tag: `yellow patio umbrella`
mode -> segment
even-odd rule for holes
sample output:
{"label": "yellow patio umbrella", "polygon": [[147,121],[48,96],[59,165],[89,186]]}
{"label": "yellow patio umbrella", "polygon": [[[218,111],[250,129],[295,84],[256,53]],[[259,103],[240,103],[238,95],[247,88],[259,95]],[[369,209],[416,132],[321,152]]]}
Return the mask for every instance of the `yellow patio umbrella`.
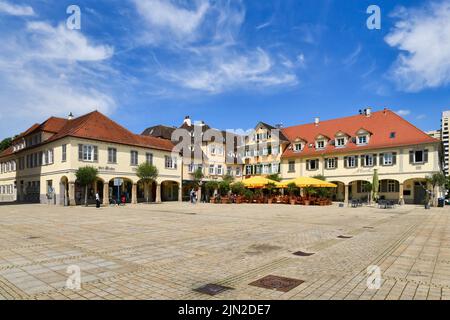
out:
{"label": "yellow patio umbrella", "polygon": [[262,188],[266,187],[267,184],[272,183],[277,184],[277,182],[273,180],[265,178],[265,177],[258,176],[254,176],[254,177],[249,178],[242,181],[242,182],[246,188],[252,188],[254,189],[258,188]]}
{"label": "yellow patio umbrella", "polygon": [[282,182],[281,184],[286,187],[288,185],[292,183],[295,183],[297,187],[303,188],[306,187],[330,188],[337,188],[337,185],[329,182],[314,178],[308,177],[299,177],[294,179]]}

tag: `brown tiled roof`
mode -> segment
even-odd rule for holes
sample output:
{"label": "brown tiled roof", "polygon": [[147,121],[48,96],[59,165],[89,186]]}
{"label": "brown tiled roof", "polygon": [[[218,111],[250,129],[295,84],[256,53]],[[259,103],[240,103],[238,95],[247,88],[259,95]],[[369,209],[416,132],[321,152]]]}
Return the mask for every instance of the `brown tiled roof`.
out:
{"label": "brown tiled roof", "polygon": [[[126,129],[110,119],[98,111],[95,111],[79,117],[72,120],[68,120],[60,118],[50,118],[41,124],[34,125],[29,129],[20,135],[21,138],[38,130],[55,133],[47,140],[42,142],[40,145],[61,139],[67,136],[94,140],[122,144],[140,147],[157,149],[171,152],[174,146],[170,140],[148,136],[144,136],[135,134]],[[12,154],[12,146],[0,153],[0,157],[4,157]]]}
{"label": "brown tiled roof", "polygon": [[173,145],[169,140],[153,137],[137,135],[124,128],[98,111],[94,111],[83,116],[67,121],[66,125],[57,133],[47,141],[53,141],[68,136],[102,141],[151,148],[170,151],[173,149]]}
{"label": "brown tiled roof", "polygon": [[150,136],[171,140],[172,136],[172,134],[176,129],[177,128],[162,125],[158,125],[156,126],[150,127],[144,130],[141,135]]}
{"label": "brown tiled roof", "polygon": [[[292,142],[298,137],[305,139],[307,143],[303,151],[299,152],[294,152],[291,148],[287,148],[283,154],[283,158],[332,154],[372,149],[377,149],[410,145],[439,142],[438,140],[431,137],[395,113],[389,110],[382,110],[384,111],[373,112],[370,116],[358,115],[325,121],[320,122],[317,126],[313,123],[289,127],[282,130],[286,137]],[[356,132],[362,128],[372,133],[368,145],[362,146],[358,146],[350,139],[345,148],[337,148],[333,145],[327,144],[326,148],[322,150],[315,149],[315,139],[319,134],[334,137],[337,132],[341,131],[347,133],[352,137],[355,137]],[[391,132],[395,132],[395,138],[390,138]],[[313,144],[314,146],[310,148],[308,144]]]}

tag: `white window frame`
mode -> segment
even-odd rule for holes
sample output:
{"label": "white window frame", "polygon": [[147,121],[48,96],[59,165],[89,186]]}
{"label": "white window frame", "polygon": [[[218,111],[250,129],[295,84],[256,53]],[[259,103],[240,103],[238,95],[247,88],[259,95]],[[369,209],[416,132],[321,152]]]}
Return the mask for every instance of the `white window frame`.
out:
{"label": "white window frame", "polygon": [[169,156],[165,156],[165,168],[168,169],[177,169],[177,158],[175,157]]}
{"label": "white window frame", "polygon": [[384,153],[383,156],[383,166],[389,166],[393,165],[393,153]]}
{"label": "white window frame", "polygon": [[109,147],[108,150],[108,163],[112,164],[116,164],[117,162],[117,149],[112,147]]}
{"label": "white window frame", "polygon": [[208,170],[209,174],[210,175],[214,175],[215,173],[215,166],[211,164],[210,166],[209,164],[209,172]]}
{"label": "white window frame", "polygon": [[[424,160],[425,156],[425,151],[423,150],[415,150],[414,153],[414,157],[413,159],[415,164],[421,164],[425,162]],[[421,161],[417,161],[416,156],[417,152],[421,152],[422,154],[422,159]]]}
{"label": "white window frame", "polygon": [[94,149],[95,149],[93,145],[87,145],[83,144],[82,147],[82,161],[90,162],[94,162]]}
{"label": "white window frame", "polygon": [[336,169],[337,167],[337,159],[335,158],[327,158],[325,162],[326,166],[326,169]]}
{"label": "white window frame", "polygon": [[293,148],[294,152],[301,152],[303,149],[303,144],[301,143],[295,143]]}
{"label": "white window frame", "polygon": [[[371,154],[365,154],[367,155],[363,155],[364,168],[365,167],[373,167],[374,165],[374,156]],[[367,160],[371,159],[370,160],[370,161]]]}
{"label": "white window frame", "polygon": [[[346,143],[346,138],[344,137],[340,137],[336,138],[336,144],[335,142],[336,147],[345,147]],[[338,142],[342,141],[342,144],[341,144]]]}
{"label": "white window frame", "polygon": [[320,150],[325,149],[326,145],[326,141],[322,139],[321,140],[317,140],[316,143],[316,149]]}
{"label": "white window frame", "polygon": [[138,166],[138,161],[139,155],[138,151],[134,150],[131,150],[130,153],[130,165],[133,166]]}
{"label": "white window frame", "polygon": [[[369,141],[369,138],[367,134],[363,134],[365,135],[358,135],[357,138],[357,145],[367,145]],[[362,139],[366,140],[363,142],[361,142],[361,138]]]}
{"label": "white window frame", "polygon": [[[356,156],[348,156],[347,159],[347,168],[355,168],[356,166]],[[350,165],[351,161],[353,165]]]}
{"label": "white window frame", "polygon": [[217,175],[221,176],[222,174],[223,176],[223,167],[222,165],[218,165],[216,168],[216,171]]}

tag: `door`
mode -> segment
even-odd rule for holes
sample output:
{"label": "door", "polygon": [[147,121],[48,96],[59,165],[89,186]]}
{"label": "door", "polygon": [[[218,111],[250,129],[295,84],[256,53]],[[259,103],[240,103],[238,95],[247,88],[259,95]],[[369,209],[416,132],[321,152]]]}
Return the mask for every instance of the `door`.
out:
{"label": "door", "polygon": [[414,204],[419,204],[417,205],[424,204],[424,201],[426,192],[422,185],[420,183],[416,183],[414,187]]}

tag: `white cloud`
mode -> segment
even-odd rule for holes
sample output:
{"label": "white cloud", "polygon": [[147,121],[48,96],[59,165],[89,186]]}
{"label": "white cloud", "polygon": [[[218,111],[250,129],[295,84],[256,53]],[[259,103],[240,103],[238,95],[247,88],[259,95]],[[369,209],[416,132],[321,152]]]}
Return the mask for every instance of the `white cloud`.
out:
{"label": "white cloud", "polygon": [[39,22],[31,22],[27,24],[27,29],[31,36],[29,39],[34,47],[33,54],[35,57],[47,59],[60,59],[74,61],[96,61],[108,59],[113,55],[114,50],[112,47],[103,45],[96,46],[90,43],[88,39],[81,33],[75,30],[69,30],[64,24],[54,27],[47,23],[38,21]]}
{"label": "white cloud", "polygon": [[109,114],[115,107],[115,100],[107,88],[108,81],[103,78],[110,78],[114,71],[106,64],[106,60],[112,55],[113,49],[104,45],[93,45],[86,36],[79,32],[66,29],[61,25],[54,27],[47,23],[37,21],[23,25],[22,29],[12,32],[5,30],[0,30],[0,36],[3,42],[0,49],[0,105],[3,116],[2,121],[7,121],[8,126],[0,125],[0,136],[16,134],[35,122],[40,122],[47,117],[53,115],[65,117],[69,112],[79,115],[96,109]]}
{"label": "white cloud", "polygon": [[398,20],[391,32],[385,37],[385,41],[392,47],[398,48],[401,52],[392,68],[390,73],[400,89],[407,91],[414,92],[427,88],[433,88],[448,85],[450,82],[450,1],[447,0],[439,2],[434,2],[424,7],[416,9],[412,9],[400,8],[394,15]]}
{"label": "white cloud", "polygon": [[15,5],[5,1],[0,1],[0,14],[3,13],[8,15],[19,16],[33,16],[36,14],[35,13],[32,7],[28,6],[20,5]]}
{"label": "white cloud", "polygon": [[[261,48],[248,48],[245,42],[239,42],[240,29],[245,19],[245,9],[241,1],[213,0],[195,0],[190,7],[186,7],[186,1],[172,0],[163,2],[159,0],[132,0],[146,24],[143,37],[148,44],[166,52],[167,56],[174,57],[168,64],[158,62],[158,75],[163,79],[179,87],[211,93],[220,93],[235,87],[244,88],[266,87],[298,84],[297,76],[287,64],[286,60],[279,61],[274,59],[269,51]],[[295,64],[302,64],[301,58]],[[174,36],[168,37],[167,31]]]}
{"label": "white cloud", "polygon": [[145,19],[151,27],[163,30],[169,30],[174,35],[180,38],[193,35],[200,24],[209,8],[209,3],[206,1],[197,1],[197,6],[191,10],[187,8],[180,7],[170,0],[133,0],[139,12]]}
{"label": "white cloud", "polygon": [[295,74],[281,72],[279,73],[273,72],[273,62],[265,51],[259,48],[255,53],[244,55],[237,55],[229,59],[221,59],[219,58],[206,68],[200,69],[196,68],[179,73],[167,72],[166,77],[180,83],[184,86],[189,88],[216,93],[221,92],[227,88],[235,88],[244,85],[268,87],[268,86],[287,85],[293,85],[297,83],[297,79]]}
{"label": "white cloud", "polygon": [[407,116],[411,114],[411,111],[409,110],[405,110],[401,109],[401,110],[396,111],[397,114],[404,117],[405,116]]}
{"label": "white cloud", "polygon": [[350,66],[356,63],[362,50],[362,48],[361,44],[358,44],[354,51],[343,60],[343,64],[347,66]]}

